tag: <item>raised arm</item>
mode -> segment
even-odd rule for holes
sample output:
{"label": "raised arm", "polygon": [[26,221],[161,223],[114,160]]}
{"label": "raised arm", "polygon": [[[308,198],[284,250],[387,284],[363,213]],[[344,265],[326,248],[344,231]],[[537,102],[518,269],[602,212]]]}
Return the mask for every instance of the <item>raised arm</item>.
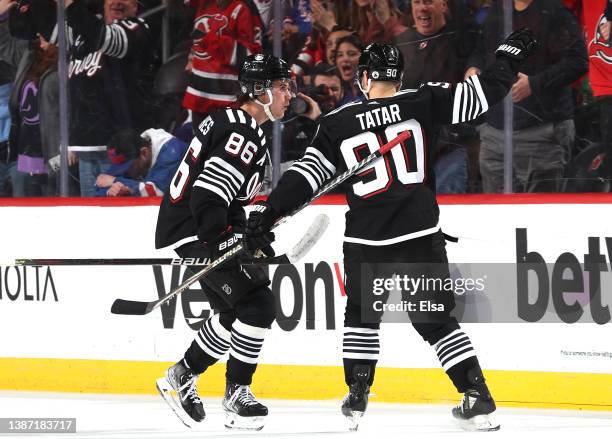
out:
{"label": "raised arm", "polygon": [[67,21],[74,34],[75,39],[78,35],[83,39],[87,48],[91,51],[100,51],[106,55],[117,58],[125,58],[142,50],[149,50],[152,43],[149,28],[145,21],[139,18],[130,18],[114,21],[109,24],[89,11],[84,0],[67,0],[65,4],[69,5],[66,10]]}
{"label": "raised arm", "polygon": [[489,107],[501,101],[508,93],[516,79],[519,68],[522,62],[535,51],[537,44],[532,32],[526,29],[522,29],[514,32],[505,39],[495,52],[497,60],[480,74],[470,76],[464,81],[456,84],[442,83],[428,83],[422,88],[421,93],[431,93],[431,108],[433,120],[443,125],[465,122],[475,119],[489,109]]}

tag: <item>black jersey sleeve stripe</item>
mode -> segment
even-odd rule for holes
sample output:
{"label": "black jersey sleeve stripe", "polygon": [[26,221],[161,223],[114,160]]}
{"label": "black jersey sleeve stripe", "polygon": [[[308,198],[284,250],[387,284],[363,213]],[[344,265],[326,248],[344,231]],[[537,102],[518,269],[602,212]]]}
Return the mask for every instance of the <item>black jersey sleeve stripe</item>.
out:
{"label": "black jersey sleeve stripe", "polygon": [[488,103],[477,75],[475,75],[456,85],[453,103],[453,108],[452,123],[457,123],[464,122],[475,119],[481,114],[488,110]]}
{"label": "black jersey sleeve stripe", "polygon": [[312,176],[317,180],[320,186],[324,182],[325,176],[312,160],[308,160],[307,158],[303,158],[300,162],[295,165],[299,166],[311,173]]}
{"label": "black jersey sleeve stripe", "polygon": [[126,56],[128,49],[128,37],[124,28],[119,23],[113,23],[104,27],[104,43],[101,49],[102,52],[111,57],[122,58]]}
{"label": "black jersey sleeve stripe", "polygon": [[314,192],[316,192],[323,183],[330,178],[335,172],[335,166],[328,161],[322,153],[315,148],[311,147],[308,147],[305,152],[304,156],[293,164],[289,169],[297,172],[304,176]]}
{"label": "black jersey sleeve stripe", "polygon": [[219,157],[212,157],[205,162],[203,170],[194,184],[194,187],[199,187],[211,191],[220,197],[229,205],[244,182],[244,176],[234,167],[223,159]]}
{"label": "black jersey sleeve stripe", "polygon": [[221,163],[213,157],[207,163],[203,171],[203,172],[208,173],[214,176],[218,175],[221,178],[226,181],[231,185],[237,188],[241,188],[240,187],[244,181],[244,176],[237,171],[234,173],[230,170],[227,169],[227,163]]}
{"label": "black jersey sleeve stripe", "polygon": [[297,163],[294,163],[288,170],[287,172],[294,171],[300,174],[304,177],[314,193],[318,190],[320,186],[317,181],[312,175],[311,173],[297,166]]}
{"label": "black jersey sleeve stripe", "polygon": [[312,147],[308,147],[305,152],[305,156],[307,154],[316,157],[317,161],[320,163],[323,168],[328,170],[331,177],[336,171],[336,167],[324,156],[322,152],[317,149]]}
{"label": "black jersey sleeve stripe", "polygon": [[227,196],[227,200],[231,201],[235,195],[237,191],[231,184],[228,184],[227,180],[221,179],[217,175],[208,173],[203,173],[198,176],[198,181],[208,182],[223,190]]}
{"label": "black jersey sleeve stripe", "polygon": [[226,185],[222,183],[217,179],[211,177],[207,175],[200,175],[196,181],[197,182],[201,182],[207,185],[212,185],[223,193],[223,197],[229,205],[233,198],[232,190]]}
{"label": "black jersey sleeve stripe", "polygon": [[222,189],[211,182],[198,179],[193,184],[194,189],[199,188],[209,191],[216,195],[220,198],[228,205],[232,202],[228,197],[227,193],[225,193]]}

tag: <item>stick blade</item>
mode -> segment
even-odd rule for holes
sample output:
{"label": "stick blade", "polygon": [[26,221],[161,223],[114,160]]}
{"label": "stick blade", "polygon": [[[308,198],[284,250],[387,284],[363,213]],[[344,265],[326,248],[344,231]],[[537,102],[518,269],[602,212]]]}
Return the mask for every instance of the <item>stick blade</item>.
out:
{"label": "stick blade", "polygon": [[329,217],[325,214],[319,214],[310,226],[302,238],[286,255],[291,263],[299,261],[302,258],[312,249],[322,236],[326,230],[330,222]]}
{"label": "stick blade", "polygon": [[116,299],[113,303],[111,309],[111,313],[115,314],[124,315],[144,315],[151,311],[150,310],[147,302],[143,302],[120,299]]}

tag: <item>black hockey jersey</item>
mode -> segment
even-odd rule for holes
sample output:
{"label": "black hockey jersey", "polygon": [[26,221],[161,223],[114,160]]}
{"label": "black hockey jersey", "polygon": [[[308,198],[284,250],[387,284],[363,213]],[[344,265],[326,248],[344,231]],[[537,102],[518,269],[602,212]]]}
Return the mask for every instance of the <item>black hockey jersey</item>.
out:
{"label": "black hockey jersey", "polygon": [[185,243],[196,240],[208,242],[221,234],[236,221],[240,222],[244,217],[243,205],[249,204],[259,192],[263,182],[266,165],[269,161],[268,147],[264,133],[253,118],[243,110],[230,108],[212,113],[200,125],[196,131],[196,135],[189,147],[171,182],[168,193],[164,196],[159,213],[156,234],[156,248],[171,246],[176,248]]}
{"label": "black hockey jersey", "polygon": [[456,85],[429,82],[417,90],[404,90],[391,97],[347,104],[322,118],[318,131],[302,159],[296,162],[282,177],[277,188],[269,195],[269,203],[283,216],[310,198],[327,180],[353,166],[402,132],[409,131],[410,137],[348,181],[347,198],[349,209],[346,215],[345,241],[370,245],[387,245],[437,232],[439,212],[435,196],[435,185],[431,157],[432,140],[441,125],[463,122],[474,119],[507,94],[515,77],[514,70],[509,61],[501,59],[485,72]]}
{"label": "black hockey jersey", "polygon": [[140,132],[153,126],[150,96],[153,88],[153,67],[154,55],[153,42],[148,25],[142,18],[129,18],[106,24],[102,18],[91,13],[85,1],[75,1],[66,10],[71,48],[70,64],[68,74],[70,80],[71,118],[70,143],[74,146],[95,146],[106,145],[110,137],[118,130],[124,128],[132,128]]}

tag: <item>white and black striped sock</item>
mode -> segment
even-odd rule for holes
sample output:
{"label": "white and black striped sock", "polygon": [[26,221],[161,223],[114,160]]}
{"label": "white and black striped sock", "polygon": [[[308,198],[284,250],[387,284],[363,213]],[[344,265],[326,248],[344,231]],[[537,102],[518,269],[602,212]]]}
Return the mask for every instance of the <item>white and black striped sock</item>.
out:
{"label": "white and black striped sock", "polygon": [[231,334],[230,355],[240,361],[251,364],[257,364],[260,353],[267,329],[248,325],[237,320],[235,320],[232,326]]}
{"label": "white and black striped sock", "polygon": [[354,359],[378,360],[380,349],[379,330],[367,328],[345,327],[344,329],[343,344],[343,358]]}
{"label": "white and black striped sock", "polygon": [[447,371],[452,367],[461,362],[471,357],[475,357],[476,353],[468,336],[462,331],[462,330],[457,329],[441,339],[436,344],[434,348],[444,370]]}
{"label": "white and black striped sock", "polygon": [[230,348],[230,332],[222,326],[219,320],[219,314],[215,314],[215,315],[206,320],[204,324],[198,333],[195,340],[200,348],[210,356],[216,359],[220,359]]}

